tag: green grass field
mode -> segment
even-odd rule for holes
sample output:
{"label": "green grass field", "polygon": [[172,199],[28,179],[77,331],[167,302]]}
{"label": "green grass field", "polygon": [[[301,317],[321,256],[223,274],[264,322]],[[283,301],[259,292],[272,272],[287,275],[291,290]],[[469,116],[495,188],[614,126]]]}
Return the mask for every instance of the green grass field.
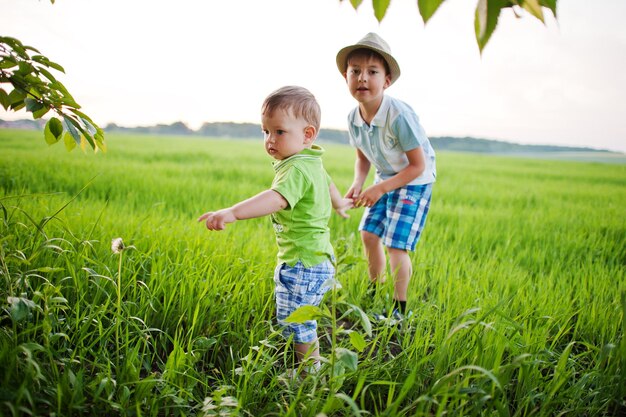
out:
{"label": "green grass field", "polygon": [[[321,372],[296,383],[283,377],[292,365],[290,343],[283,340],[274,322],[273,281],[276,247],[268,218],[237,222],[221,232],[209,232],[195,220],[203,212],[231,204],[267,188],[273,177],[270,158],[264,153],[261,139],[248,141],[108,135],[106,154],[66,152],[62,144],[47,147],[40,132],[0,130],[0,416],[212,416],[625,416],[626,412],[626,165],[524,159],[439,152],[437,181],[426,229],[413,258],[410,307],[415,316],[399,325],[369,321],[369,314],[389,305],[391,286],[371,298],[366,295],[366,268],[357,231],[361,210],[352,210],[350,219],[331,218],[341,287],[326,296],[319,331],[325,362]],[[354,152],[346,146],[326,145],[325,166],[342,192],[351,184]],[[110,241],[121,236],[129,249],[114,255]]]}

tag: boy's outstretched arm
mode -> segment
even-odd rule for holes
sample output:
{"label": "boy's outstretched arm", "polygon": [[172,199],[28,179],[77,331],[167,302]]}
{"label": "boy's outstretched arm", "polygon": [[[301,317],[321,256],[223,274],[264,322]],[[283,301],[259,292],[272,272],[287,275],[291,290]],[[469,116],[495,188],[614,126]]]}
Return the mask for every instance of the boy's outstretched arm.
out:
{"label": "boy's outstretched arm", "polygon": [[223,230],[226,224],[241,220],[265,216],[283,209],[287,207],[288,203],[282,195],[273,190],[266,190],[252,197],[227,208],[218,211],[205,213],[198,218],[198,222],[204,221],[208,230]]}
{"label": "boy's outstretched arm", "polygon": [[339,215],[347,219],[350,216],[345,211],[354,207],[353,199],[347,198],[342,197],[335,185],[332,181],[330,184],[330,194],[333,207]]}

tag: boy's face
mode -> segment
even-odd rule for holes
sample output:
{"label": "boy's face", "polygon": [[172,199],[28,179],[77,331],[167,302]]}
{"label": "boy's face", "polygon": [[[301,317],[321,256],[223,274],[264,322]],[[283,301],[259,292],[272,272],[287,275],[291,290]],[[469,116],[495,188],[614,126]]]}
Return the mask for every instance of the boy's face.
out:
{"label": "boy's face", "polygon": [[279,109],[270,114],[266,114],[262,115],[262,130],[264,134],[265,148],[267,153],[276,160],[282,160],[294,155],[306,148],[310,148],[315,138],[316,133],[316,129],[305,121],[303,118],[296,118],[289,112]]}
{"label": "boy's face", "polygon": [[345,76],[350,93],[360,104],[366,105],[370,103],[378,105],[382,99],[385,89],[391,85],[391,77],[386,72],[384,63],[374,57],[358,54],[349,58]]}

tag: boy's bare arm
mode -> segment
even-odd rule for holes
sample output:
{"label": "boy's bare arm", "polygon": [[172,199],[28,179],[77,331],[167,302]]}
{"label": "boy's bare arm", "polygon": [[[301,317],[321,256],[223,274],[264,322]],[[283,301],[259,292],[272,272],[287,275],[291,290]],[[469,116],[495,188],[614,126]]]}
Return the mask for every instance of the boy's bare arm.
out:
{"label": "boy's bare arm", "polygon": [[422,148],[420,147],[406,152],[409,163],[407,167],[401,170],[395,175],[387,179],[369,187],[363,191],[355,202],[355,206],[359,207],[363,206],[370,207],[377,202],[383,194],[404,186],[422,174],[425,168],[425,157]]}
{"label": "boy's bare arm", "polygon": [[329,186],[332,205],[333,207],[339,215],[347,219],[350,216],[345,211],[354,207],[353,200],[350,198],[346,198],[342,197],[334,183],[330,182],[330,188]]}
{"label": "boy's bare arm", "polygon": [[209,212],[205,213],[198,218],[198,222],[204,221],[208,230],[223,230],[226,224],[241,220],[265,216],[283,209],[287,207],[288,203],[282,195],[273,190],[266,190],[250,198],[236,204],[231,207],[213,212]]}
{"label": "boy's bare arm", "polygon": [[345,196],[345,197],[355,199],[360,195],[364,183],[367,178],[371,165],[370,161],[367,158],[361,151],[357,149],[356,154],[357,154],[355,163],[354,174],[354,179],[352,184]]}

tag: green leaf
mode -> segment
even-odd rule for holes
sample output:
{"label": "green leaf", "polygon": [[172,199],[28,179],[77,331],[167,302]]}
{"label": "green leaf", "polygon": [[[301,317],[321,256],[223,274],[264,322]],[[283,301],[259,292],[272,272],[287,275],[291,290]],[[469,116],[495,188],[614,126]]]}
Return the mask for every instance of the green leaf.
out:
{"label": "green leaf", "polygon": [[99,132],[102,132],[101,128],[100,131],[94,135],[94,140],[98,149],[103,150],[101,151],[106,152],[106,145],[104,142],[104,134]]}
{"label": "green leaf", "polygon": [[19,101],[21,102],[17,102],[10,105],[10,109],[13,111],[18,111],[24,108],[25,106],[24,101]]}
{"label": "green leaf", "polygon": [[372,3],[376,19],[380,22],[382,21],[385,15],[389,5],[390,4],[390,0],[372,0]]}
{"label": "green leaf", "polygon": [[43,104],[38,100],[29,97],[24,99],[25,107],[26,105],[26,110],[30,112],[35,112],[39,110],[43,107]]}
{"label": "green leaf", "polygon": [[551,10],[555,19],[557,16],[557,9],[556,11],[557,4],[557,0],[540,0],[540,4],[544,7],[545,7]]}
{"label": "green leaf", "polygon": [[524,0],[521,6],[534,16],[541,21],[545,23],[544,19],[543,12],[541,5],[539,4],[539,0]]}
{"label": "green leaf", "polygon": [[28,56],[21,42],[18,40],[14,38],[8,37],[2,37],[1,39],[0,37],[0,42],[3,43],[7,44],[12,49],[15,54],[24,59],[28,59]]}
{"label": "green leaf", "polygon": [[56,342],[61,339],[65,339],[64,340],[69,342],[70,340],[69,336],[67,334],[63,333],[54,333],[49,336],[50,342]]}
{"label": "green leaf", "polygon": [[428,20],[432,17],[444,0],[418,0],[418,6],[420,14],[423,20],[424,24],[426,24]]}
{"label": "green leaf", "polygon": [[50,130],[55,137],[56,137],[58,141],[61,137],[63,133],[63,127],[62,123],[59,119],[53,118],[51,119],[50,119],[48,123],[50,126]]}
{"label": "green leaf", "polygon": [[55,77],[47,70],[44,68],[39,68],[39,70],[48,80],[52,82],[56,82],[57,81]]}
{"label": "green leaf", "polygon": [[362,1],[363,0],[350,0],[351,5],[352,5],[355,10],[361,5]]}
{"label": "green leaf", "polygon": [[94,142],[93,135],[89,132],[87,130],[81,129],[81,131],[83,134],[83,136],[92,148],[95,149],[96,147],[95,143]]}
{"label": "green leaf", "polygon": [[20,74],[25,75],[35,72],[35,67],[28,62],[26,61],[19,61],[18,64],[19,70],[18,70]]}
{"label": "green leaf", "polygon": [[28,317],[31,310],[37,307],[33,301],[23,297],[8,297],[7,300],[10,305],[10,314],[14,321],[21,321]]}
{"label": "green leaf", "polygon": [[64,143],[67,150],[67,151],[71,151],[76,147],[76,143],[74,139],[70,133],[68,132],[66,132],[64,136]]}
{"label": "green leaf", "polygon": [[48,61],[48,65],[47,66],[55,69],[60,72],[65,73],[65,72],[64,68],[60,65],[54,62],[50,61]]}
{"label": "green leaf", "polygon": [[50,145],[57,143],[61,139],[63,132],[63,128],[62,124],[59,120],[55,118],[51,118],[45,125],[44,133],[44,137],[47,143]]}
{"label": "green leaf", "polygon": [[40,88],[45,88],[45,86],[44,81],[42,81],[37,75],[29,74],[28,74],[24,76],[24,78],[25,82],[29,85],[27,85],[28,90],[31,90],[35,88],[39,89]]}
{"label": "green leaf", "polygon": [[9,94],[3,89],[0,88],[0,105],[1,103],[4,108],[7,111],[10,104]]}
{"label": "green leaf", "polygon": [[489,40],[497,25],[501,9],[510,6],[507,0],[479,0],[475,12],[475,33],[479,49],[481,53]]}
{"label": "green leaf", "polygon": [[15,38],[9,37],[0,37],[0,43],[4,43],[8,45],[11,49],[15,50],[17,48],[23,48],[21,42]]}
{"label": "green leaf", "polygon": [[350,341],[353,347],[359,352],[363,352],[367,344],[363,336],[359,333],[355,331],[353,331],[349,333],[349,335]]}
{"label": "green leaf", "polygon": [[358,364],[358,357],[356,353],[347,349],[343,348],[335,348],[335,354],[338,361],[340,363],[346,368],[354,372],[357,370]]}
{"label": "green leaf", "polygon": [[360,318],[361,324],[367,335],[370,337],[372,336],[372,329],[371,322],[367,314],[359,307],[355,305],[351,305],[352,308],[358,313]]}
{"label": "green leaf", "polygon": [[70,134],[74,139],[75,143],[80,146],[81,140],[81,135],[78,129],[77,130],[78,124],[79,123],[69,117],[66,116],[64,117],[65,127]]}
{"label": "green leaf", "polygon": [[69,92],[61,82],[57,81],[51,83],[50,87],[58,91],[64,99],[66,104],[76,108],[81,108],[75,102],[73,98]]}
{"label": "green leaf", "polygon": [[12,57],[8,56],[2,56],[2,58],[0,61],[0,69],[7,69],[12,68],[18,65],[16,60]]}
{"label": "green leaf", "polygon": [[11,91],[11,92],[8,96],[9,103],[13,106],[14,105],[19,103],[23,104],[26,97],[26,94],[20,89],[16,88]]}
{"label": "green leaf", "polygon": [[36,54],[40,54],[40,51],[37,49],[31,46],[25,45],[24,44],[24,49],[27,50],[28,50],[38,53]]}
{"label": "green leaf", "polygon": [[324,316],[323,312],[319,307],[310,305],[306,305],[297,309],[288,316],[284,321],[290,323],[303,323],[309,320],[315,320]]}
{"label": "green leaf", "polygon": [[43,104],[41,104],[41,108],[35,111],[33,111],[33,117],[34,119],[38,119],[42,118],[45,114],[47,114],[50,109],[49,107]]}

